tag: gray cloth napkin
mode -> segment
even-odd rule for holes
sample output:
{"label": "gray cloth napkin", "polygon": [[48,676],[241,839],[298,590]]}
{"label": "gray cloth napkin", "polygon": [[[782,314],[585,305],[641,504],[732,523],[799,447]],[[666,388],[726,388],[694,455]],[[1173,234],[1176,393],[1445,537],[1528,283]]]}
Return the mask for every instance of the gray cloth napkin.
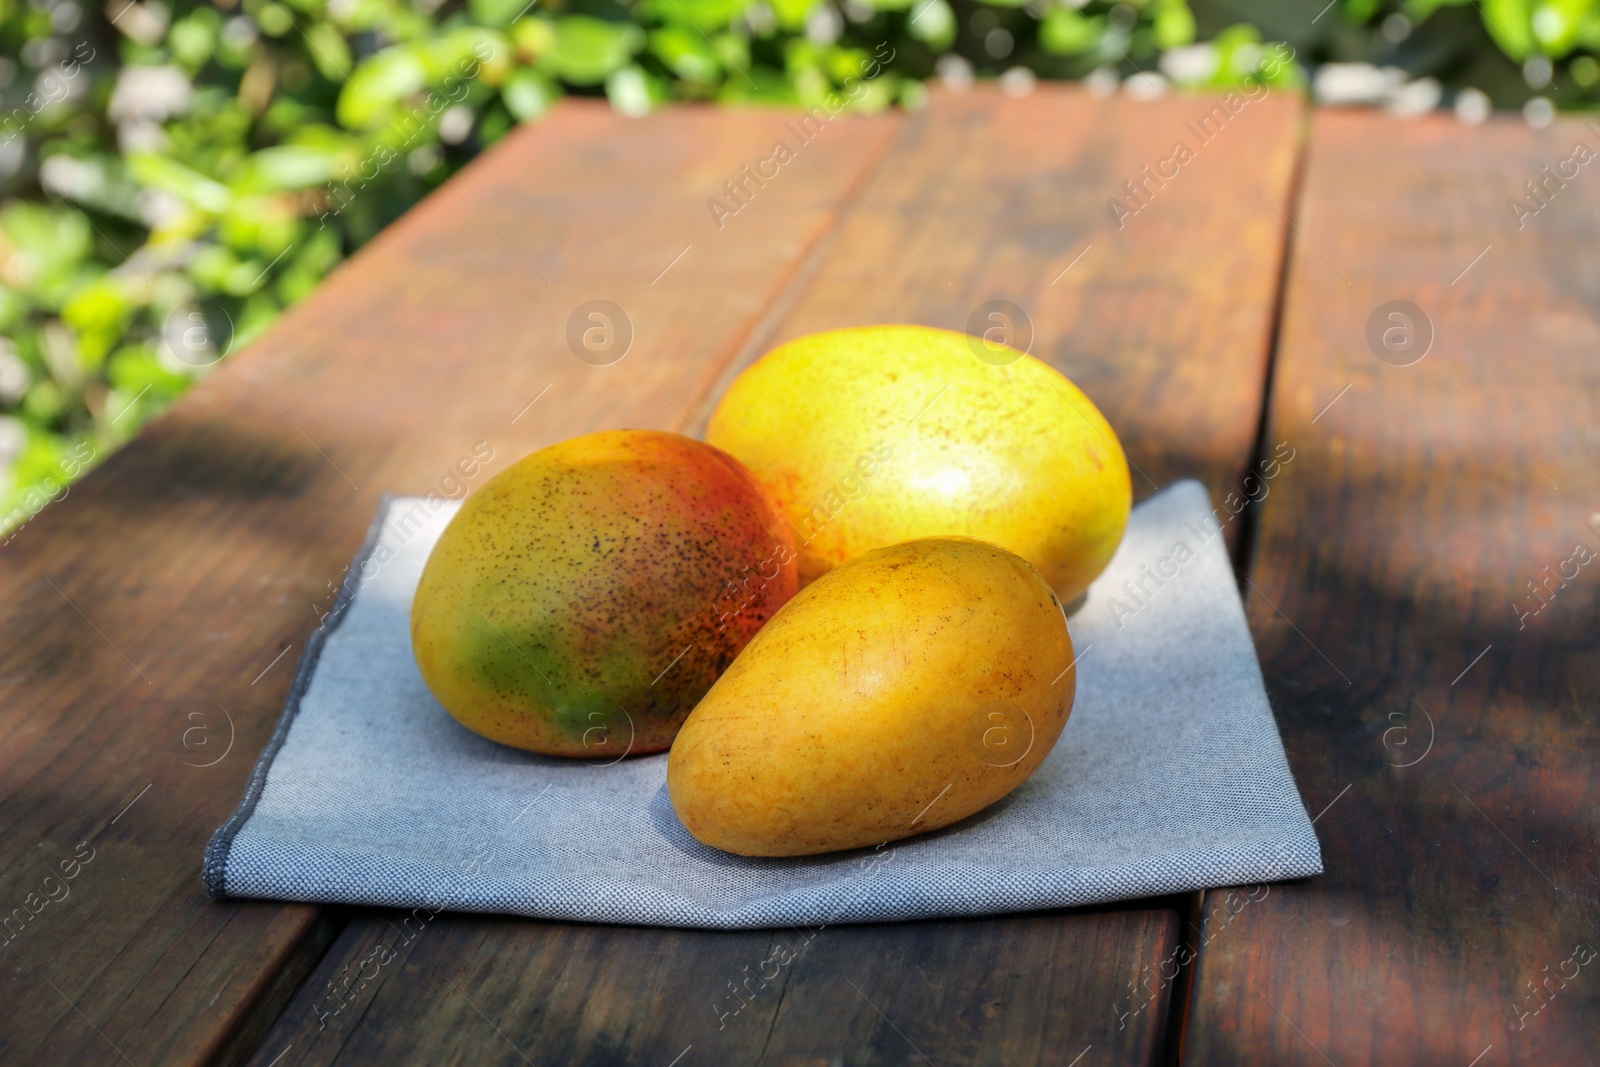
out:
{"label": "gray cloth napkin", "polygon": [[665,753],[602,766],[529,754],[482,739],[457,724],[425,689],[412,658],[408,628],[411,597],[427,555],[456,505],[405,497],[386,501],[335,605],[304,656],[281,722],[256,767],[240,807],[207,846],[203,875],[212,896],[509,913],[538,918],[724,929],[979,915],[1079,905],[1321,873],[1320,847],[1285,758],[1216,518],[1201,484],[1185,480],[1136,507],[1120,550],[1069,622],[1078,658],[1078,692],[1070,720],[1051,755],[1030,779],[998,804],[945,830],[867,850],[798,859],[749,859],[706,848],[679,825],[665,790]]}

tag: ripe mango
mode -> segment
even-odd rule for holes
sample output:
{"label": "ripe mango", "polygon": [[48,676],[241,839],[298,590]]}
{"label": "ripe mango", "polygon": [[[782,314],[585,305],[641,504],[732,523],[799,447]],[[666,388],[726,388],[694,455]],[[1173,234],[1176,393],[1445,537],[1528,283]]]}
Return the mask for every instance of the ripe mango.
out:
{"label": "ripe mango", "polygon": [[689,716],[670,751],[666,776],[670,799],[682,824],[702,843],[748,856],[797,856],[877,844],[944,827],[985,808],[1015,789],[1044,761],[1068,719],[1075,692],[1074,654],[1060,603],[1041,575],[1022,558],[997,546],[969,538],[945,537],[912,541],[866,553],[832,570],[804,589],[771,619]]}
{"label": "ripe mango", "polygon": [[582,436],[533,453],[492,478],[465,501],[432,549],[415,594],[410,625],[415,659],[428,689],[462,725],[497,742],[545,754],[612,759],[666,749],[689,712],[759,628],[797,589],[792,536],[772,504],[737,461],[703,443],[670,433],[618,429]]}
{"label": "ripe mango", "polygon": [[1125,529],[1132,498],[1126,458],[1113,430],[1090,400],[1061,374],[1035,358],[962,334],[919,326],[896,325],[845,329],[809,335],[780,346],[746,369],[730,387],[710,420],[706,440],[743,461],[768,490],[797,532],[801,586],[869,549],[921,537],[952,534],[981,538],[1016,552],[1037,567],[1064,602],[1077,598],[1108,563]]}

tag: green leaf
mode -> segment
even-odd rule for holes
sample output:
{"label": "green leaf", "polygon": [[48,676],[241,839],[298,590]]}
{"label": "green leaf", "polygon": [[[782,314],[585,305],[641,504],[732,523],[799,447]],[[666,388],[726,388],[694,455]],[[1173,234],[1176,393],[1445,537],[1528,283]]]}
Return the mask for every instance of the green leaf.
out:
{"label": "green leaf", "polygon": [[61,318],[77,335],[80,362],[89,370],[98,369],[105,357],[121,338],[136,309],[135,303],[123,280],[106,273],[79,290],[64,304]]}
{"label": "green leaf", "polygon": [[174,23],[168,32],[167,44],[175,60],[192,74],[205,64],[215,52],[219,40],[220,14],[213,7],[201,7],[192,12],[189,16]]}
{"label": "green leaf", "polygon": [[[24,421],[27,431],[26,443],[11,472],[12,487],[9,492],[0,491],[0,532],[8,531],[26,522],[49,502],[60,497],[71,480],[82,473],[93,460],[95,450],[83,439],[45,433]],[[30,392],[29,399],[39,410],[56,410],[62,398],[53,383],[45,382]],[[41,394],[41,401],[34,401],[35,394]],[[43,393],[50,393],[50,399],[43,399]]]}
{"label": "green leaf", "polygon": [[305,38],[313,63],[325,79],[343,83],[349,75],[353,64],[351,51],[343,34],[334,25],[318,22],[305,32]]}
{"label": "green leaf", "polygon": [[293,15],[276,0],[255,0],[255,2],[247,2],[245,6],[247,12],[252,16],[262,32],[273,37],[281,37],[290,32],[294,27]]}
{"label": "green leaf", "polygon": [[317,231],[297,248],[278,278],[276,289],[286,305],[292,305],[310,293],[316,285],[338,262],[341,257],[338,235],[332,230],[325,229]]}
{"label": "green leaf", "polygon": [[190,206],[210,214],[220,214],[231,206],[233,198],[227,187],[218,182],[167,157],[150,153],[135,153],[128,157],[129,172],[141,185],[167,192]]}
{"label": "green leaf", "polygon": [[1153,32],[1158,48],[1165,50],[1186,46],[1194,41],[1196,30],[1195,20],[1186,3],[1181,0],[1175,2],[1164,2],[1157,8],[1153,22]]}
{"label": "green leaf", "polygon": [[[229,211],[219,220],[218,235],[233,251],[243,254],[260,256],[269,261],[274,260],[286,249],[294,245],[303,225],[292,200],[280,195],[269,194],[240,197]],[[231,277],[220,286],[224,291],[239,295],[254,291],[256,284],[240,289],[238,279]],[[252,276],[261,274],[267,267],[267,262],[255,265]],[[264,281],[264,277],[256,278],[256,282]]]}
{"label": "green leaf", "polygon": [[730,70],[745,70],[751,65],[751,57],[748,39],[740,34],[729,32],[715,36],[711,43],[712,50]]}
{"label": "green leaf", "polygon": [[374,54],[359,65],[344,86],[338,99],[337,118],[343,126],[365,130],[382,123],[404,98],[425,88],[428,78],[428,62],[424,50],[413,45],[396,45]]}
{"label": "green leaf", "polygon": [[1591,0],[1544,0],[1533,7],[1530,19],[1530,27],[1541,49],[1546,55],[1557,57],[1566,55],[1577,45],[1583,25],[1593,6]]}
{"label": "green leaf", "polygon": [[515,72],[501,87],[502,100],[510,113],[520,121],[528,121],[540,118],[559,95],[559,90],[541,73],[531,68],[522,68]]}
{"label": "green leaf", "polygon": [[834,48],[827,56],[822,65],[835,85],[842,85],[849,79],[860,79],[868,70],[873,62],[870,55],[865,49],[845,48]]}
{"label": "green leaf", "polygon": [[907,24],[907,29],[911,36],[927,43],[937,50],[943,51],[954,41],[956,30],[955,14],[946,0],[920,0],[913,8]]}
{"label": "green leaf", "polygon": [[107,407],[115,412],[118,421],[122,423],[121,414],[134,397],[144,394],[141,400],[167,400],[177,396],[189,383],[189,378],[166,367],[153,347],[146,345],[129,345],[118,349],[109,360],[106,377],[121,397],[108,399]]}
{"label": "green leaf", "polygon": [[533,5],[526,0],[469,0],[468,8],[473,16],[478,22],[491,26],[507,26]]}
{"label": "green leaf", "polygon": [[897,94],[899,79],[894,75],[890,74],[859,82],[860,89],[853,85],[848,90],[854,95],[851,99],[851,107],[855,110],[870,114],[881,112],[893,103]]}
{"label": "green leaf", "polygon": [[247,299],[237,322],[233,350],[237,351],[250,343],[275,320],[281,311],[281,307],[266,292],[258,292]]}
{"label": "green leaf", "polygon": [[47,379],[37,382],[29,391],[21,405],[22,412],[31,419],[40,423],[48,423],[54,421],[66,408],[66,398],[61,388],[56,382]]}
{"label": "green leaf", "polygon": [[92,252],[92,230],[87,219],[74,208],[53,209],[42,205],[20,201],[13,201],[0,210],[0,228],[13,246],[11,272],[27,289],[38,292],[63,283]]}
{"label": "green leaf", "polygon": [[1535,54],[1539,49],[1532,32],[1530,4],[1525,0],[1482,0],[1480,8],[1484,26],[1502,51],[1519,63],[1523,62]]}
{"label": "green leaf", "polygon": [[651,32],[649,36],[649,51],[654,55],[677,76],[689,81],[708,82],[716,80],[721,74],[722,62],[720,57],[700,34],[682,26],[670,25]]}
{"label": "green leaf", "polygon": [[501,101],[489,107],[478,116],[476,128],[478,140],[485,147],[494,145],[518,123]]}
{"label": "green leaf", "polygon": [[230,274],[239,263],[238,257],[229,249],[218,245],[206,245],[196,252],[190,261],[188,274],[206,290],[212,292],[223,292]]}
{"label": "green leaf", "polygon": [[51,191],[82,207],[135,222],[142,222],[140,188],[130,179],[119,157],[107,154],[97,154],[80,158],[66,151],[49,152],[41,167],[41,178]]}
{"label": "green leaf", "polygon": [[644,34],[636,25],[606,22],[586,16],[569,16],[557,20],[555,45],[544,60],[544,66],[557,77],[573,85],[585,86],[600,84],[611,74],[625,66],[644,43]]}
{"label": "green leaf", "polygon": [[27,311],[28,303],[22,294],[10,286],[0,283],[0,332],[10,333],[15,331]]}
{"label": "green leaf", "polygon": [[490,69],[508,63],[512,50],[511,44],[505,36],[494,30],[482,27],[467,26],[453,30],[441,36],[428,47],[427,54],[428,63],[427,74],[429,84],[438,86],[448,78],[480,77],[490,81]]}
{"label": "green leaf", "polygon": [[746,76],[726,79],[716,98],[726,104],[755,104],[792,106],[800,102],[792,80],[766,66],[757,66],[746,72]]}
{"label": "green leaf", "polygon": [[1093,50],[1100,42],[1103,35],[1092,21],[1071,8],[1057,7],[1050,10],[1040,24],[1038,38],[1041,47],[1048,52],[1059,55],[1079,55]]}
{"label": "green leaf", "polygon": [[552,21],[545,18],[523,18],[513,24],[509,31],[510,37],[518,56],[525,61],[532,62],[538,61],[554,47],[556,39],[556,32]]}
{"label": "green leaf", "polygon": [[652,79],[638,65],[629,65],[611,74],[606,80],[606,93],[612,107],[620,113],[632,117],[640,117],[648,113],[660,94],[654,91],[651,84]]}
{"label": "green leaf", "polygon": [[810,12],[822,0],[771,0],[770,4],[779,28],[792,32],[803,27]]}
{"label": "green leaf", "polygon": [[1419,24],[1428,18],[1435,11],[1443,7],[1463,6],[1475,0],[1404,0],[1400,10],[1415,24]]}
{"label": "green leaf", "polygon": [[666,22],[690,26],[708,34],[725,29],[749,6],[750,0],[650,0],[650,10],[657,17]]}
{"label": "green leaf", "polygon": [[323,149],[305,145],[291,144],[262,149],[250,155],[240,176],[232,185],[242,194],[305,189],[321,185],[334,179],[340,171],[341,156]]}

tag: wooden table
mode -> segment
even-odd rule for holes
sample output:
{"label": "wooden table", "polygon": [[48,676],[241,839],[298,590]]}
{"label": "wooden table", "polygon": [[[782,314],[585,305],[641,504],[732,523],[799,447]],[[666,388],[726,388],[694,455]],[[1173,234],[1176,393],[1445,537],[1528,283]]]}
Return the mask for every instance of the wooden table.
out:
{"label": "wooden table", "polygon": [[[1309,110],[1287,95],[1251,101],[1198,138],[1209,98],[1139,102],[1050,86],[1017,100],[988,91],[936,97],[923,113],[835,119],[803,143],[786,112],[679,108],[635,122],[575,101],[505,142],[420,205],[0,550],[0,1003],[0,1063],[134,1064],[880,1064],[1337,1063],[1596,1063],[1600,966],[1574,962],[1600,941],[1596,843],[1600,564],[1574,564],[1577,543],[1599,552],[1600,178],[1583,169],[1533,202],[1524,189],[1594,133],[1565,119],[1549,129]],[[720,1030],[711,1003],[745,964],[765,957],[770,935],[622,928],[445,915],[406,940],[384,912],[206,899],[198,873],[205,839],[233,808],[276,719],[295,664],[382,492],[428,492],[481,441],[494,448],[491,471],[548,442],[607,426],[697,430],[732,374],[779,341],[827,326],[903,320],[959,329],[991,298],[1025,309],[1033,348],[1095,398],[1126,442],[1139,495],[1193,474],[1221,501],[1282,444],[1295,455],[1228,530],[1268,686],[1296,776],[1322,840],[1328,873],[1240,906],[1223,892],[1005,918],[826,929],[785,978]],[[623,308],[634,338],[620,362],[575,359],[567,319],[591,299]],[[329,1015],[327,995],[382,942],[398,956]],[[1412,348],[1377,355],[1390,301],[1411,301]],[[795,156],[761,185],[744,178],[781,139]]]}

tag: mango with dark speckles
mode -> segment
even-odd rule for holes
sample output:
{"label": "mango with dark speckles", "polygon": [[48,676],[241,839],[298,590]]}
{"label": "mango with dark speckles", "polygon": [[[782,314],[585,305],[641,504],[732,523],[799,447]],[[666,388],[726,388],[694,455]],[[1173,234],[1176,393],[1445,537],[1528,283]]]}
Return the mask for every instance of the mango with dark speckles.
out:
{"label": "mango with dark speckles", "polygon": [[920,539],[869,552],[832,570],[806,588],[777,613],[696,707],[671,747],[667,772],[668,795],[682,824],[702,843],[745,856],[794,856],[875,845],[948,826],[994,803],[1022,784],[1047,757],[1068,719],[1075,693],[1074,654],[1060,602],[1039,572],[1021,557],[994,545],[966,537]]}
{"label": "mango with dark speckles", "polygon": [[496,475],[465,501],[436,544],[424,568],[413,602],[411,632],[416,663],[429,690],[460,724],[494,741],[540,753],[608,760],[667,749],[690,711],[764,623],[794,594],[797,584],[793,537],[771,501],[737,461],[703,442],[664,432],[617,429],[578,437],[536,452]]}
{"label": "mango with dark speckles", "polygon": [[867,550],[921,537],[959,534],[990,541],[1019,554],[1037,567],[1064,601],[1076,599],[1109,562],[1126,526],[1132,500],[1128,464],[1116,433],[1091,401],[1073,383],[1044,362],[991,341],[924,326],[884,325],[819,332],[783,344],[746,369],[731,385],[709,422],[706,439],[747,465],[796,529],[801,585]]}

